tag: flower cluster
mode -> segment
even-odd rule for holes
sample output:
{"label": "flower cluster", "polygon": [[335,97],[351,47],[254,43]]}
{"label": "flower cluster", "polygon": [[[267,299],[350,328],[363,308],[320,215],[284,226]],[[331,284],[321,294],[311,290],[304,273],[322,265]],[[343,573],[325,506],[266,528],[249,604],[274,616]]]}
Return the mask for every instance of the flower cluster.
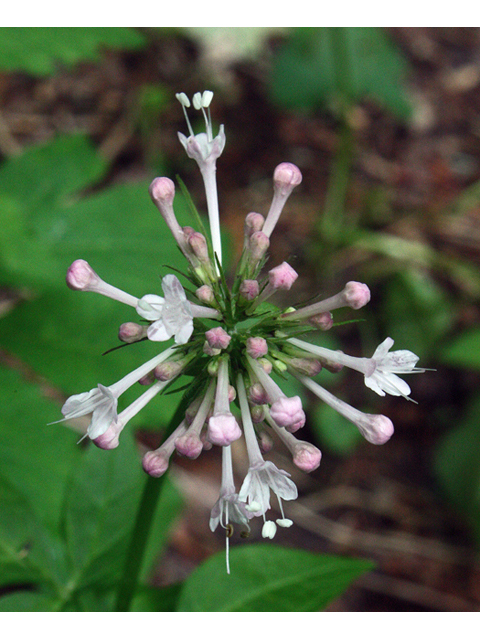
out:
{"label": "flower cluster", "polygon": [[[393,423],[385,416],[362,413],[330,393],[315,380],[323,368],[336,372],[345,366],[362,373],[366,386],[381,395],[390,394],[408,397],[411,388],[397,374],[424,371],[415,367],[418,359],[411,351],[390,351],[394,340],[387,338],[370,358],[358,358],[312,344],[302,338],[311,331],[331,329],[333,322],[332,312],[344,306],[359,310],[371,300],[367,285],[349,281],[341,292],[325,300],[293,308],[280,309],[270,302],[276,291],[291,289],[298,275],[286,261],[264,273],[270,239],[288,197],[302,179],[301,171],[292,163],[282,163],[274,170],[272,203],[266,216],[252,211],[245,218],[243,251],[234,276],[229,286],[223,270],[215,164],[225,146],[223,125],[214,137],[209,106],[214,93],[207,91],[194,95],[193,106],[205,119],[206,131],[195,135],[186,111],[192,106],[186,94],[176,94],[185,114],[189,135],[178,134],[188,156],[197,162],[205,185],[210,233],[179,225],[174,210],[175,184],[167,177],[154,179],[149,192],[188,263],[189,279],[196,294],[188,297],[177,276],[169,274],[162,279],[163,296],[148,293],[139,299],[103,281],[84,260],[76,260],[67,271],[67,285],[74,290],[96,292],[135,308],[140,321],[121,324],[118,338],[127,344],[139,341],[164,342],[173,338],[173,344],[111,386],[99,385],[90,391],[70,397],[61,409],[65,420],[91,414],[91,421],[86,434],[99,448],[112,449],[119,445],[119,436],[129,420],[181,375],[190,377],[185,414],[158,449],[145,453],[142,468],[154,478],[164,474],[174,453],[194,459],[214,444],[222,448],[222,474],[219,498],[211,512],[210,526],[213,532],[219,524],[226,530],[227,547],[235,523],[247,534],[252,517],[263,517],[262,536],[273,539],[278,527],[290,527],[293,522],[284,515],[283,501],[295,500],[298,489],[287,473],[262,457],[272,448],[275,435],[290,451],[295,466],[308,473],[320,466],[321,453],[315,446],[296,437],[306,420],[300,396],[287,397],[277,381],[289,374],[357,426],[364,437],[373,444],[384,444],[393,434]],[[250,468],[238,492],[235,486],[232,464],[232,444],[244,435]],[[138,381],[147,388],[133,403],[118,413],[119,396]],[[269,514],[271,494],[275,496],[280,517],[273,520]]]}

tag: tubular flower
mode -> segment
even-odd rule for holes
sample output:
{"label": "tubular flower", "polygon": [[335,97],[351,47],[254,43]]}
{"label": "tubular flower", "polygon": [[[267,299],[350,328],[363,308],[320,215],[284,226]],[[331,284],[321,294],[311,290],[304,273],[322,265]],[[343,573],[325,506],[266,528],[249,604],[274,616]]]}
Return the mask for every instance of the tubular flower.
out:
{"label": "tubular flower", "polygon": [[[370,301],[370,291],[364,283],[348,282],[342,291],[318,302],[279,309],[275,304],[276,296],[293,290],[298,274],[286,261],[270,270],[264,269],[277,222],[287,199],[303,179],[299,168],[290,163],[281,163],[274,171],[272,204],[265,215],[251,211],[246,217],[242,253],[230,285],[223,268],[215,165],[226,144],[223,124],[214,137],[210,109],[213,93],[206,90],[190,99],[183,93],[176,94],[186,116],[188,135],[178,134],[187,155],[198,164],[205,186],[208,221],[207,230],[181,226],[175,214],[175,185],[168,177],[155,178],[149,192],[187,262],[186,289],[175,275],[167,274],[162,279],[163,297],[154,291],[135,296],[103,281],[85,260],[76,260],[67,271],[67,285],[75,291],[96,292],[124,304],[140,317],[139,324],[127,318],[118,331],[120,340],[130,345],[145,340],[152,350],[152,358],[110,386],[99,385],[69,398],[62,408],[63,422],[87,415],[92,416],[85,435],[103,450],[115,448],[128,421],[176,380],[180,389],[187,387],[184,412],[160,446],[143,457],[143,470],[155,478],[165,473],[174,454],[195,458],[214,446],[222,447],[222,476],[219,497],[211,509],[210,528],[224,527],[227,538],[227,571],[229,540],[237,524],[246,535],[255,516],[263,520],[261,536],[272,539],[280,528],[290,527],[294,522],[285,516],[283,503],[297,499],[297,487],[287,472],[263,457],[278,441],[290,452],[294,465],[308,473],[319,467],[322,453],[312,444],[296,437],[306,421],[301,394],[290,397],[282,390],[282,379],[291,374],[316,396],[354,423],[368,441],[379,446],[393,435],[393,423],[385,416],[362,413],[322,387],[316,380],[323,368],[335,372],[346,366],[363,374],[366,386],[381,395],[389,394],[408,398],[411,389],[399,375],[425,371],[416,367],[418,359],[410,350],[390,351],[394,341],[387,337],[370,358],[357,358],[308,342],[308,333],[315,330],[327,331],[334,325],[332,312],[344,306],[357,311]],[[248,455],[248,471],[237,491],[232,464],[232,450],[243,435]],[[129,406],[118,408],[123,393],[137,383],[147,386]],[[195,134],[187,112],[191,105],[203,116],[206,131]],[[169,342],[158,354],[158,342]]]}

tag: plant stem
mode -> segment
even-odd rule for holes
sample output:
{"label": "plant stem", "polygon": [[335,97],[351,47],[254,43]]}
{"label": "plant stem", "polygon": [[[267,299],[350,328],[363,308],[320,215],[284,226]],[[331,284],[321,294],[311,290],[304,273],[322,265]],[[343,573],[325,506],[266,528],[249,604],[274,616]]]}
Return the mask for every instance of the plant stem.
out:
{"label": "plant stem", "polygon": [[135,594],[151,527],[164,482],[165,476],[155,478],[148,476],[145,483],[127,555],[115,605],[115,611],[120,612],[129,611]]}

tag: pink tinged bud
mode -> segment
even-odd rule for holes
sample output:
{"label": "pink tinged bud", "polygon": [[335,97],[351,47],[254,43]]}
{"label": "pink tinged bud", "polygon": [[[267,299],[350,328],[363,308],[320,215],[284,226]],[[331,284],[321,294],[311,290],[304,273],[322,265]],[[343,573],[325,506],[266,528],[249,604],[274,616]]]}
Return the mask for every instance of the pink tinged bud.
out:
{"label": "pink tinged bud", "polygon": [[167,361],[157,366],[153,372],[154,376],[157,380],[166,381],[171,380],[175,377],[180,374],[184,367],[185,363],[182,359],[177,361]]}
{"label": "pink tinged bud", "polygon": [[196,290],[196,296],[198,300],[205,304],[210,305],[215,301],[215,297],[213,291],[211,287],[207,285],[203,285]]}
{"label": "pink tinged bud", "polygon": [[161,177],[153,180],[150,186],[149,190],[152,200],[159,210],[167,225],[183,253],[188,257],[190,251],[186,241],[184,233],[176,218],[173,207],[173,202],[175,194],[175,186],[172,180],[166,177]]}
{"label": "pink tinged bud", "polygon": [[69,288],[80,291],[89,291],[94,290],[95,286],[100,282],[100,278],[85,260],[78,260],[74,261],[67,271],[66,282]]}
{"label": "pink tinged bud", "polygon": [[167,177],[161,177],[153,179],[149,189],[150,195],[155,204],[164,206],[165,205],[172,205],[175,197],[175,185],[173,181]]}
{"label": "pink tinged bud", "polygon": [[259,358],[258,362],[265,373],[269,374],[272,372],[273,366],[272,362],[266,358]]}
{"label": "pink tinged bud", "polygon": [[298,372],[302,374],[307,376],[312,377],[316,376],[322,369],[322,365],[320,361],[315,359],[307,358],[292,358],[288,361],[288,365],[293,368]]}
{"label": "pink tinged bud", "polygon": [[252,337],[247,339],[246,344],[246,349],[249,356],[255,359],[261,358],[268,353],[268,347],[267,342],[264,338],[260,337]]}
{"label": "pink tinged bud", "polygon": [[289,290],[292,286],[298,277],[298,274],[288,263],[284,262],[268,272],[269,285],[275,289]]}
{"label": "pink tinged bud", "polygon": [[258,439],[261,452],[265,454],[271,452],[274,446],[274,443],[271,437],[266,431],[262,429],[258,434]]}
{"label": "pink tinged bud", "polygon": [[293,461],[296,466],[304,472],[309,473],[318,468],[320,464],[322,455],[320,450],[316,447],[307,442],[302,441],[298,441],[293,451]]}
{"label": "pink tinged bud", "polygon": [[388,417],[381,415],[364,414],[362,418],[357,420],[356,424],[360,432],[367,441],[375,445],[381,445],[385,443],[390,439],[394,432],[394,426],[392,422]]}
{"label": "pink tinged bud", "polygon": [[121,341],[127,343],[133,343],[147,337],[147,333],[148,327],[132,322],[124,323],[120,326],[118,336]]}
{"label": "pink tinged bud", "polygon": [[73,262],[67,271],[66,282],[69,287],[74,290],[95,292],[123,303],[136,308],[139,299],[103,281],[90,266],[86,261],[81,259]]}
{"label": "pink tinged bud", "polygon": [[269,401],[268,395],[263,387],[260,383],[255,383],[249,387],[248,394],[248,398],[251,403],[258,405],[263,405],[268,403]]}
{"label": "pink tinged bud", "polygon": [[276,167],[274,174],[274,195],[271,206],[263,227],[263,231],[269,238],[277,223],[286,201],[294,188],[300,184],[302,180],[302,175],[298,167],[290,163],[282,163]]}
{"label": "pink tinged bud", "polygon": [[262,230],[265,221],[264,216],[258,213],[254,212],[250,212],[245,219],[244,229],[245,237],[248,238],[254,233]]}
{"label": "pink tinged bud", "polygon": [[178,452],[182,455],[191,459],[196,459],[201,453],[203,449],[203,444],[199,436],[195,433],[188,433],[188,432],[179,438],[175,441],[175,447]]}
{"label": "pink tinged bud", "polygon": [[252,266],[256,266],[259,261],[264,257],[269,247],[270,243],[268,236],[261,231],[258,231],[253,233],[250,237],[248,245],[247,262]]}
{"label": "pink tinged bud", "polygon": [[255,280],[251,280],[247,279],[242,282],[239,289],[239,293],[245,300],[250,301],[254,300],[259,294],[259,283]]}
{"label": "pink tinged bud", "polygon": [[205,334],[208,343],[212,348],[217,349],[226,349],[231,341],[231,337],[224,329],[220,327],[216,327],[207,331]]}
{"label": "pink tinged bud", "polygon": [[329,330],[333,325],[333,315],[329,312],[324,312],[313,316],[308,319],[308,323],[318,329],[325,331]]}
{"label": "pink tinged bud", "polygon": [[242,433],[240,428],[233,414],[229,413],[218,413],[210,418],[208,425],[208,440],[213,444],[219,446],[227,446],[241,437]]}
{"label": "pink tinged bud", "polygon": [[171,455],[167,451],[161,450],[156,451],[150,451],[145,454],[142,461],[142,465],[145,472],[149,475],[156,478],[160,477],[165,474],[168,468]]}
{"label": "pink tinged bud", "polygon": [[221,353],[221,349],[216,348],[212,348],[208,342],[209,341],[205,341],[203,348],[203,352],[207,355],[211,357],[217,356]]}
{"label": "pink tinged bud", "polygon": [[138,380],[138,383],[143,386],[148,386],[153,383],[154,379],[154,377],[152,373],[148,373],[148,374],[144,376]]}
{"label": "pink tinged bud", "polygon": [[206,263],[210,264],[210,260],[209,256],[207,243],[205,237],[201,234],[197,232],[193,232],[192,234],[188,236],[188,243],[193,253],[201,263],[205,264]]}
{"label": "pink tinged bud", "polygon": [[107,430],[107,431],[92,441],[98,447],[102,449],[107,450],[115,449],[119,444],[119,436],[122,429],[119,429],[117,425],[114,422]]}
{"label": "pink tinged bud", "polygon": [[349,281],[345,286],[344,293],[346,304],[353,309],[358,310],[367,304],[370,300],[371,295],[368,286],[365,284],[353,281]]}
{"label": "pink tinged bud", "polygon": [[270,415],[279,427],[285,427],[289,432],[293,432],[304,426],[306,419],[302,406],[301,400],[299,396],[295,396],[290,398],[282,397],[273,403],[270,409]]}
{"label": "pink tinged bud", "polygon": [[228,399],[229,403],[233,402],[236,398],[236,391],[233,385],[229,385],[228,390]]}

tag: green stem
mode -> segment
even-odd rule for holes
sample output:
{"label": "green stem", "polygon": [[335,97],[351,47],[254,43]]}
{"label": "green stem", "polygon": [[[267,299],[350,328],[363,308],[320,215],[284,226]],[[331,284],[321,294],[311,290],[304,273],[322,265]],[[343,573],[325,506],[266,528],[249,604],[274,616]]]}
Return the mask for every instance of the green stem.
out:
{"label": "green stem", "polygon": [[145,483],[127,555],[123,573],[118,592],[114,611],[121,612],[129,611],[135,594],[153,519],[164,482],[165,476],[155,478],[148,476]]}
{"label": "green stem", "polygon": [[[162,489],[166,478],[166,474],[159,478],[148,476],[145,483],[130,541],[123,572],[118,591],[114,611],[119,612],[129,611],[136,592],[151,528]],[[166,435],[167,438],[183,419],[188,403],[188,395],[180,403],[173,417]]]}

